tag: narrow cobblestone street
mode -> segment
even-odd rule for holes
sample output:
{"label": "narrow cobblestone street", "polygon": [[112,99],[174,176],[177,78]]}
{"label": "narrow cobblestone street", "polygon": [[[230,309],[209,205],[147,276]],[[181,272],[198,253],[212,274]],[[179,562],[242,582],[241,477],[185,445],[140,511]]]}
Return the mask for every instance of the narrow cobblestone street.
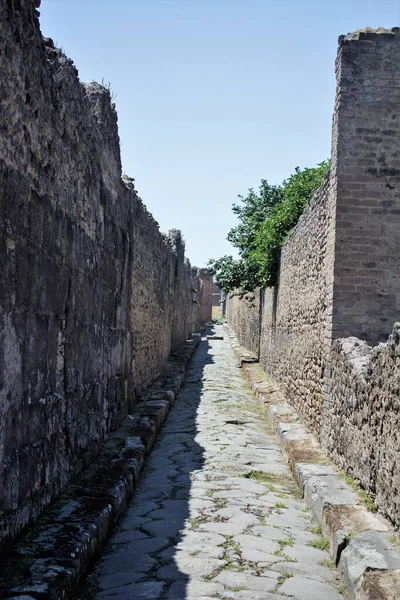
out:
{"label": "narrow cobblestone street", "polygon": [[[171,599],[178,600],[221,598],[251,600],[276,600],[290,597],[307,600],[339,600],[344,598],[340,581],[326,549],[326,544],[302,499],[281,452],[278,440],[268,425],[262,409],[246,384],[225,335],[225,340],[211,339],[202,341],[188,369],[186,382],[164,427],[158,443],[151,455],[139,489],[91,580],[90,587],[97,600]],[[217,336],[223,335],[223,328],[217,324],[214,329]],[[87,598],[87,590],[78,597]]]}

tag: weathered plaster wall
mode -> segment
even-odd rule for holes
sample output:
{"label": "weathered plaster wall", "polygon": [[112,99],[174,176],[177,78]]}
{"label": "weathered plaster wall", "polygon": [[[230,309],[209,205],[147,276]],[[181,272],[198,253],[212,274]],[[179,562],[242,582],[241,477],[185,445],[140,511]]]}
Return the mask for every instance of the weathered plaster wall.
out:
{"label": "weathered plaster wall", "polygon": [[201,281],[199,271],[196,267],[192,267],[191,272],[191,290],[192,312],[191,323],[192,321],[192,332],[196,332],[200,330],[201,326]]}
{"label": "weathered plaster wall", "polygon": [[201,283],[201,316],[200,314],[201,324],[203,325],[208,322],[212,320],[212,294],[213,280],[212,276],[208,273],[207,269],[199,269],[199,275]]}
{"label": "weathered plaster wall", "polygon": [[190,266],[184,261],[184,247],[177,231],[165,238],[135,192],[131,181],[122,181],[116,114],[108,91],[96,84],[81,85],[74,64],[41,35],[33,0],[8,0],[0,5],[0,422],[0,541],[16,533],[60,492],[72,472],[86,461],[111,429],[117,425],[133,405],[136,393],[158,375],[172,347],[184,341],[191,327]]}
{"label": "weathered plaster wall", "polygon": [[376,496],[376,502],[396,524],[400,526],[400,497],[398,491],[400,487],[400,323],[396,323],[389,340],[372,348],[365,342],[353,337],[337,340],[333,344],[331,357],[330,408],[329,419],[327,423],[327,449],[338,464],[358,479],[364,488]]}
{"label": "weathered plaster wall", "polygon": [[399,225],[400,221],[400,149],[399,145],[400,127],[400,87],[397,83],[400,77],[400,28],[387,33],[358,33],[340,37],[336,66],[337,90],[332,145],[335,156],[337,188],[336,193],[337,210],[333,331],[334,338],[355,336],[374,344],[386,340],[400,314],[400,271],[399,267],[400,247]]}

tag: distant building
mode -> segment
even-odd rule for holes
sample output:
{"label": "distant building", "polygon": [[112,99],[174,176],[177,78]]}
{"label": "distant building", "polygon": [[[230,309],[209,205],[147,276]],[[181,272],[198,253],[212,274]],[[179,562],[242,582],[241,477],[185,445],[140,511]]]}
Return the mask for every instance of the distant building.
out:
{"label": "distant building", "polygon": [[221,291],[219,287],[216,282],[213,282],[212,295],[212,305],[213,307],[218,306],[220,306],[221,298]]}
{"label": "distant building", "polygon": [[221,317],[222,316],[221,297],[221,290],[215,281],[214,283],[213,281],[212,302],[212,317],[213,319],[217,319]]}
{"label": "distant building", "polygon": [[206,269],[199,269],[199,277],[201,282],[200,303],[200,320],[202,325],[212,320],[213,293],[213,278]]}

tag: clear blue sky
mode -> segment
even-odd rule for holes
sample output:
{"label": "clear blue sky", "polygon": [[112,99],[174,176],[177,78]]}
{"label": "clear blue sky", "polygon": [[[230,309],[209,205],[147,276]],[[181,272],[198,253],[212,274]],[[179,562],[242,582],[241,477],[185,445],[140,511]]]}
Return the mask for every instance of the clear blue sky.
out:
{"label": "clear blue sky", "polygon": [[334,69],[338,35],[368,26],[400,26],[400,0],[41,0],[41,23],[43,34],[54,39],[75,62],[83,81],[105,81],[116,95],[123,170],[135,179],[139,194],[164,231],[175,227],[181,229],[186,242],[187,254],[193,265],[202,266],[210,259],[233,251],[225,236],[235,222],[230,205],[250,187],[257,188],[262,177],[276,184],[292,173],[295,167],[314,166],[330,155],[331,123],[335,88]]}

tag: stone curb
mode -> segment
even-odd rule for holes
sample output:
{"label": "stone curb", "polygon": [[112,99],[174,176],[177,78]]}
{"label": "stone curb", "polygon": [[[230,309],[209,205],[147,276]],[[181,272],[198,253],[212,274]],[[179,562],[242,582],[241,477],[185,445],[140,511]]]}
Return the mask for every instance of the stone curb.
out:
{"label": "stone curb", "polygon": [[141,399],[134,407],[134,413],[127,416],[119,428],[109,435],[93,465],[81,473],[68,488],[56,505],[49,508],[45,516],[16,544],[2,569],[0,580],[0,598],[24,600],[66,600],[76,591],[79,582],[98,558],[120,517],[124,512],[138,484],[146,456],[150,451],[157,435],[184,381],[186,366],[200,342],[201,336],[197,335],[191,340],[172,353],[162,376],[142,394]]}
{"label": "stone curb", "polygon": [[363,503],[360,497],[342,478],[339,470],[323,452],[315,436],[308,433],[305,427],[300,423],[297,413],[286,401],[279,388],[253,360],[247,362],[245,358],[248,353],[240,344],[235,333],[229,326],[225,325],[233,348],[239,359],[239,364],[254,393],[265,407],[288,457],[288,462],[299,485],[302,490],[305,501],[316,519],[321,525],[324,535],[329,539],[331,555],[341,574],[351,598],[355,600],[400,600],[400,553],[396,550],[392,525],[382,517],[368,510]]}

